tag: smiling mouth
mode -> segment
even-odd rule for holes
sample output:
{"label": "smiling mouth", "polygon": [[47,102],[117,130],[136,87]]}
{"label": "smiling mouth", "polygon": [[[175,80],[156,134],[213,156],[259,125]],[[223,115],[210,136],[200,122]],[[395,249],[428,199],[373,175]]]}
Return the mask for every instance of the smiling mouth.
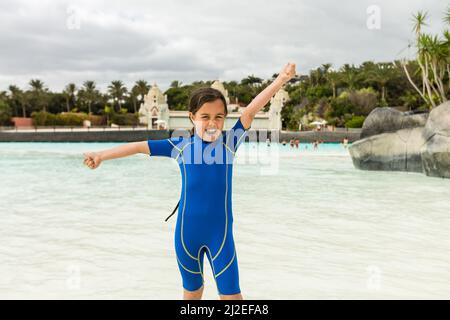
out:
{"label": "smiling mouth", "polygon": [[205,132],[210,135],[214,135],[217,131],[217,129],[213,128],[208,128],[210,129],[206,129]]}

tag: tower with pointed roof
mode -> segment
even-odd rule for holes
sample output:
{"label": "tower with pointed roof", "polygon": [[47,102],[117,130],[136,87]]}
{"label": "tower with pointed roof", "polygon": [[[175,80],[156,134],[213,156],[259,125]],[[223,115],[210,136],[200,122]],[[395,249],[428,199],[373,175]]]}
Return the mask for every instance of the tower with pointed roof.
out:
{"label": "tower with pointed roof", "polygon": [[282,130],[281,115],[281,111],[285,104],[290,99],[288,92],[282,88],[270,99],[270,107],[268,113],[268,129]]}
{"label": "tower with pointed roof", "polygon": [[144,97],[144,102],[140,104],[139,113],[139,117],[140,123],[147,124],[148,128],[153,129],[164,128],[168,128],[169,118],[169,110],[167,102],[167,94],[165,96],[154,81],[148,93]]}

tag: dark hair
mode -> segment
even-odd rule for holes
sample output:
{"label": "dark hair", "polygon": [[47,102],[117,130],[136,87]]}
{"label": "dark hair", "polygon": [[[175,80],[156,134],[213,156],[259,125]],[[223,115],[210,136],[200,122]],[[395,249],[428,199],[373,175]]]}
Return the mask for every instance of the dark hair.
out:
{"label": "dark hair", "polygon": [[[224,107],[224,111],[225,117],[227,114],[227,105],[226,100],[223,94],[219,90],[209,87],[202,87],[192,92],[190,97],[188,109],[193,115],[201,108],[204,103],[211,102],[215,101],[219,99],[223,102]],[[191,129],[190,134],[192,135],[194,134],[195,126]]]}

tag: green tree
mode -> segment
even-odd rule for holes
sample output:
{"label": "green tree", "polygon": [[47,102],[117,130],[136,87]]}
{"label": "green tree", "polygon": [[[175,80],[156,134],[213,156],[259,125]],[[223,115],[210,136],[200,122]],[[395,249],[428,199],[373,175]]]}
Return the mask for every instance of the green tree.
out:
{"label": "green tree", "polygon": [[177,80],[175,80],[171,82],[170,87],[173,88],[179,88],[181,86],[182,82]]}
{"label": "green tree", "polygon": [[347,88],[351,91],[356,89],[357,83],[359,78],[358,75],[357,70],[353,65],[351,66],[348,64],[344,64],[341,69],[341,79],[344,84],[346,84]]}
{"label": "green tree", "polygon": [[134,111],[136,114],[137,112],[137,108],[136,104],[139,103],[139,105],[144,102],[144,98],[150,89],[150,85],[144,80],[137,80],[131,91],[131,97],[133,101]]}
{"label": "green tree", "polygon": [[79,90],[78,95],[81,101],[87,105],[88,109],[88,114],[92,114],[92,104],[97,102],[101,100],[101,95],[99,91],[98,91],[96,87],[96,83],[94,81],[88,80],[83,83],[83,87]]}
{"label": "green tree", "polygon": [[330,67],[326,69],[326,71],[325,76],[328,82],[332,89],[333,95],[331,96],[335,99],[337,95],[336,90],[337,92],[337,87],[341,80],[341,76],[340,73],[335,71],[331,69],[331,64],[329,64]]}
{"label": "green tree", "polygon": [[253,75],[250,75],[245,78],[241,80],[241,85],[248,85],[253,86],[262,84],[263,80],[263,79],[260,78]]}
{"label": "green tree", "polygon": [[12,114],[12,111],[9,105],[2,99],[0,99],[0,125],[9,125],[10,123],[11,118]]}
{"label": "green tree", "polygon": [[381,100],[383,104],[386,104],[387,92],[386,86],[387,88],[388,83],[396,79],[397,74],[397,70],[396,66],[392,63],[377,63],[365,71],[365,82],[368,83],[374,82],[378,85],[381,91]]}
{"label": "green tree", "polygon": [[187,110],[188,102],[189,104],[189,99],[190,91],[194,89],[189,90],[187,87],[171,87],[164,93],[168,96],[167,97],[168,104],[172,110]]}
{"label": "green tree", "polygon": [[113,107],[114,109],[117,103],[118,108],[116,111],[119,113],[125,98],[128,91],[123,82],[119,80],[116,80],[111,82],[111,83],[108,87],[108,92],[111,97],[113,100]]}
{"label": "green tree", "polygon": [[[436,35],[427,34],[422,31],[423,27],[427,26],[428,12],[419,11],[412,16],[413,26],[413,31],[415,35],[416,49],[417,47],[416,60],[420,69],[422,77],[422,89],[414,82],[407,67],[408,62],[402,60],[402,65],[406,75],[410,83],[423,100],[428,104],[430,108],[434,108],[436,105],[448,100],[450,70],[449,66],[450,62],[450,34],[446,29],[443,34],[443,38],[440,38]],[[450,25],[448,18],[450,15],[450,6],[444,14],[444,22],[448,25]]]}
{"label": "green tree", "polygon": [[14,114],[18,116],[19,114],[18,110],[15,108],[21,109],[22,115],[22,117],[26,117],[26,106],[25,95],[24,93],[18,86],[14,85],[10,85],[8,88],[10,92],[10,99],[12,102],[14,106]]}
{"label": "green tree", "polygon": [[29,97],[31,102],[32,102],[37,110],[41,110],[45,112],[47,111],[48,99],[48,90],[45,86],[45,85],[41,80],[37,79],[33,79],[31,80],[30,80],[29,84],[31,88]]}
{"label": "green tree", "polygon": [[77,88],[75,84],[73,83],[69,83],[65,88],[63,91],[63,94],[65,98],[66,102],[66,109],[68,113],[71,111],[71,110],[75,105],[77,90]]}

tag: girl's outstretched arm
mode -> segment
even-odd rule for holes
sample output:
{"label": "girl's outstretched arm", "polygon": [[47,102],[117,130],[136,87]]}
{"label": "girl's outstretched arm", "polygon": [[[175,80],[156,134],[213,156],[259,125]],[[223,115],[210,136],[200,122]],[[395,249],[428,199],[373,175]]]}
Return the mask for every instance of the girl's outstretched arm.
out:
{"label": "girl's outstretched arm", "polygon": [[245,128],[249,128],[255,116],[270,100],[275,93],[286,83],[292,78],[294,77],[296,73],[295,69],[296,65],[293,63],[288,63],[282,70],[274,81],[254,98],[247,107],[246,107],[241,116],[241,121],[244,127]]}
{"label": "girl's outstretched arm", "polygon": [[92,169],[96,169],[100,165],[102,161],[114,159],[129,156],[138,153],[150,154],[149,146],[147,141],[138,141],[124,144],[112,148],[97,152],[88,152],[84,153],[84,164]]}

